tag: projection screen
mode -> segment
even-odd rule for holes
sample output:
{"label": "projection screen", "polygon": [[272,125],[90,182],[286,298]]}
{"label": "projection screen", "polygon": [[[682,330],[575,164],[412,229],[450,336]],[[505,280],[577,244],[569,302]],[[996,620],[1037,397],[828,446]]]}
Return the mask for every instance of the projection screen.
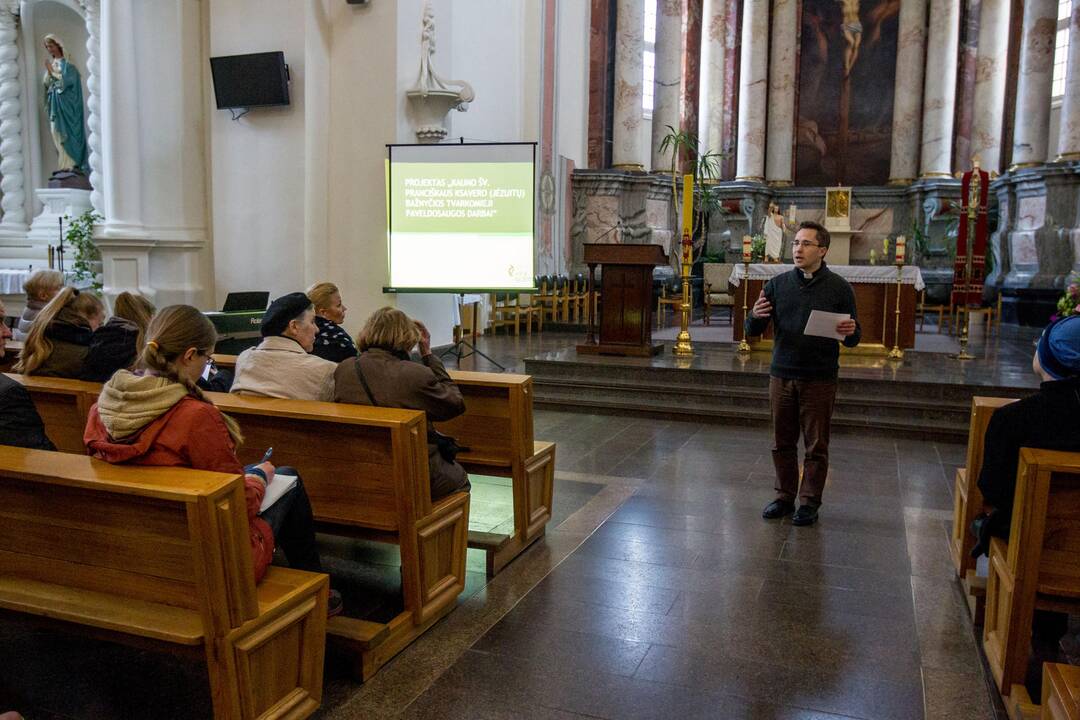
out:
{"label": "projection screen", "polygon": [[532,289],[534,285],[535,240],[535,143],[388,145],[388,240],[389,282],[385,292],[465,292]]}

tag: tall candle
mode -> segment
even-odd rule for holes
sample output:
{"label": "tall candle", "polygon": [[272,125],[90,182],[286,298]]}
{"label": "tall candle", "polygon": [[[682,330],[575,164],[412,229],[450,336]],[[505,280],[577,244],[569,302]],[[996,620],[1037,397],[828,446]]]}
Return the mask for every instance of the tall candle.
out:
{"label": "tall candle", "polygon": [[901,235],[896,238],[896,264],[901,265],[905,264],[906,250],[906,240],[905,236]]}
{"label": "tall candle", "polygon": [[683,191],[682,214],[682,229],[683,233],[690,233],[692,236],[693,218],[693,175],[688,174],[683,176]]}
{"label": "tall candle", "polygon": [[743,235],[743,263],[749,263],[751,259],[751,254],[752,240],[750,235]]}

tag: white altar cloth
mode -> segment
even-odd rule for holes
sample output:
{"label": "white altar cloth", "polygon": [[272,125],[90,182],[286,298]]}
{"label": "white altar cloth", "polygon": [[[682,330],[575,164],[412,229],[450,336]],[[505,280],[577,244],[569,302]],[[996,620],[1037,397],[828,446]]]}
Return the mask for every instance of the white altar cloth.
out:
{"label": "white altar cloth", "polygon": [[[897,278],[896,266],[892,265],[828,265],[829,269],[851,282],[878,284],[895,283]],[[751,263],[749,267],[749,279],[754,280],[767,280],[793,269],[795,265],[788,263]],[[905,265],[902,270],[901,284],[913,284],[916,291],[922,291],[925,287],[919,266]],[[743,278],[745,266],[741,263],[736,263],[730,278],[731,285],[738,286]]]}

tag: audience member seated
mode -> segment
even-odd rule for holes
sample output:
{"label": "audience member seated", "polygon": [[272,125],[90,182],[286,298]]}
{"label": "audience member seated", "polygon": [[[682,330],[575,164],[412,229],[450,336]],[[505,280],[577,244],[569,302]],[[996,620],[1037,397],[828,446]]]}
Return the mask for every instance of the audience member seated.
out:
{"label": "audience member seated", "polygon": [[980,543],[975,550],[976,555],[987,553],[989,546],[989,536],[1008,537],[1015,490],[1019,451],[1023,447],[1080,452],[1080,424],[1074,420],[1080,417],[1080,316],[1071,316],[1051,324],[1043,332],[1032,360],[1033,371],[1043,380],[1038,391],[1032,396],[996,409],[986,430],[984,462],[978,479],[978,484],[989,512],[975,521],[981,528]]}
{"label": "audience member seated", "polygon": [[[8,445],[36,449],[54,450],[54,446],[46,436],[43,424],[27,390],[17,382],[0,373],[0,445]],[[11,330],[0,321],[0,358],[4,355],[6,341],[12,337]],[[0,301],[0,319],[5,315],[4,305]]]}
{"label": "audience member seated", "polygon": [[312,303],[304,293],[296,292],[278,298],[272,302],[263,315],[261,333],[264,339],[258,346],[246,350],[238,356],[235,367],[235,376],[230,391],[237,394],[307,400],[333,401],[335,364],[311,354],[317,330]]}
{"label": "audience member seated", "polygon": [[[273,557],[275,543],[280,544],[291,567],[322,573],[309,501],[301,480],[265,511],[259,512],[267,485],[273,481],[276,468],[269,462],[243,467],[234,452],[243,439],[236,422],[219,411],[196,386],[216,344],[216,333],[210,321],[197,309],[183,304],[163,308],[150,323],[136,373],[119,369],[103,387],[97,403],[90,409],[84,440],[91,455],[111,463],[180,467],[245,475],[245,490],[255,578],[260,581]],[[332,592],[331,615],[341,612],[341,596]]]}
{"label": "audience member seated", "polygon": [[[466,411],[462,394],[430,347],[430,334],[422,324],[411,319],[399,310],[385,306],[373,314],[367,321],[358,338],[360,356],[339,363],[335,375],[336,396],[337,402],[421,410],[425,412],[429,422],[450,420]],[[467,490],[471,487],[466,471],[454,458],[458,449],[452,438],[441,434],[429,427],[428,434],[429,466],[432,498],[437,499],[457,490]],[[410,360],[409,352],[419,344],[420,363]]]}
{"label": "audience member seated", "polygon": [[339,290],[333,283],[323,282],[310,286],[306,293],[314,308],[316,325],[318,330],[314,342],[312,354],[330,361],[337,363],[357,355],[358,351],[353,340],[340,324],[344,322],[347,307],[343,305]]}
{"label": "audience member seated", "polygon": [[63,273],[53,270],[37,270],[24,283],[23,288],[26,295],[26,305],[14,333],[14,338],[21,342],[26,340],[37,316],[49,301],[63,288],[64,282]]}
{"label": "audience member seated", "polygon": [[99,327],[104,318],[105,308],[93,292],[81,292],[76,288],[65,287],[43,308],[35,320],[23,348],[19,361],[14,368],[15,372],[30,375],[75,378],[81,377],[94,330]]}
{"label": "audience member seated", "polygon": [[148,325],[155,311],[154,307],[145,297],[124,291],[115,298],[113,316],[93,333],[81,379],[97,382],[105,382],[119,369],[130,369],[136,361]]}

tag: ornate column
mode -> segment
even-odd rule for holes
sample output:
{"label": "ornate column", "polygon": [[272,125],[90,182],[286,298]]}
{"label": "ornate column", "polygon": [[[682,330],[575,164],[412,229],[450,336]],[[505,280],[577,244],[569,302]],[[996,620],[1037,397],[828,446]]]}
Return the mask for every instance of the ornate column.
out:
{"label": "ornate column", "polygon": [[766,94],[768,50],[769,0],[745,0],[743,7],[742,36],[740,62],[740,67],[736,180],[764,182]]}
{"label": "ornate column", "polygon": [[641,135],[641,124],[643,119],[642,106],[644,27],[643,0],[617,0],[614,103],[613,142],[613,166],[618,169],[642,171],[647,156]]}
{"label": "ornate column", "polygon": [[723,151],[723,122],[726,49],[725,45],[726,19],[726,0],[704,0],[703,9],[703,21],[698,134],[701,145],[706,151],[719,152]]}
{"label": "ornate column", "polygon": [[19,52],[17,44],[18,2],[14,0],[4,0],[0,5],[0,177],[1,207],[3,213],[0,223],[0,232],[7,234],[25,235],[27,227],[24,166],[22,132],[23,128],[21,96],[21,85],[19,75]]}
{"label": "ornate column", "polygon": [[770,185],[781,186],[791,185],[793,180],[792,155],[795,119],[795,88],[798,11],[797,0],[772,0],[772,29],[768,92],[766,178]]}
{"label": "ornate column", "polygon": [[908,2],[900,4],[896,74],[895,80],[890,171],[889,185],[906,185],[914,181],[918,173],[919,125],[922,106],[923,76],[926,35],[926,2]]}
{"label": "ornate column", "polygon": [[[981,5],[978,53],[976,70],[971,151],[972,156],[980,159],[983,168],[988,171],[1001,171],[1002,146],[1001,148],[1005,98],[1011,0],[983,0]],[[965,165],[966,158],[959,158],[961,165]]]}
{"label": "ornate column", "polygon": [[651,171],[670,171],[671,157],[660,150],[663,139],[670,131],[669,126],[678,130],[680,126],[680,98],[683,48],[682,35],[682,2],[678,0],[657,0],[651,150]]}
{"label": "ornate column", "polygon": [[1014,124],[1013,168],[1031,167],[1046,163],[1048,146],[1050,104],[1056,31],[1057,3],[1053,0],[1028,0],[1024,7],[1021,50]]}
{"label": "ornate column", "polygon": [[[1057,152],[1059,161],[1080,161],[1080,2],[1073,2],[1070,23],[1070,41],[1068,51],[1066,85],[1061,112],[1061,118]],[[1080,252],[1077,253],[1077,263],[1080,267]],[[1080,245],[1076,248],[1080,251]]]}
{"label": "ornate column", "polygon": [[90,183],[93,188],[90,196],[92,208],[99,214],[103,214],[104,204],[101,169],[102,165],[100,109],[101,85],[100,80],[100,0],[79,0],[83,8],[87,35],[87,81],[88,95],[87,99],[88,157]]}
{"label": "ornate column", "polygon": [[933,71],[926,73],[925,82],[921,144],[921,178],[951,177],[951,159],[957,71],[957,56],[959,43],[960,3],[955,0],[931,0],[926,66]]}

